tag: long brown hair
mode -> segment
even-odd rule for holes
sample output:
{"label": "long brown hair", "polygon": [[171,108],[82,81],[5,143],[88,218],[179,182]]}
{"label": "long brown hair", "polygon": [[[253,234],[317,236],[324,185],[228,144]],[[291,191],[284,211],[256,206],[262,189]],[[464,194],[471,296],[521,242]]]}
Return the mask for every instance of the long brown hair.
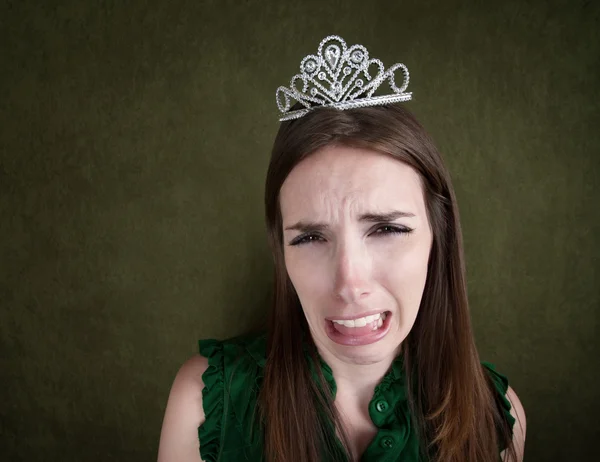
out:
{"label": "long brown hair", "polygon": [[319,149],[331,144],[368,149],[389,155],[413,168],[421,177],[428,218],[433,231],[433,242],[429,258],[427,279],[417,318],[402,347],[411,415],[420,438],[423,455],[431,460],[447,462],[478,462],[499,460],[499,446],[510,448],[506,452],[515,457],[509,424],[500,410],[499,399],[491,381],[481,366],[472,331],[466,289],[462,236],[456,199],[449,174],[434,143],[416,118],[401,104],[338,111],[330,108],[318,108],[299,119],[281,123],[273,147],[267,175],[265,193],[266,220],[269,244],[274,258],[274,293],[268,320],[267,355],[263,385],[259,394],[258,408],[265,427],[264,439],[265,457],[268,462],[312,462],[320,460],[341,460],[332,436],[331,424],[338,432],[347,457],[350,453],[348,439],[320,370],[316,368],[318,384],[312,380],[304,349],[305,344],[313,360],[318,364],[317,352],[297,295],[287,274],[283,253],[282,222],[279,200],[280,189],[287,176],[298,163]]}

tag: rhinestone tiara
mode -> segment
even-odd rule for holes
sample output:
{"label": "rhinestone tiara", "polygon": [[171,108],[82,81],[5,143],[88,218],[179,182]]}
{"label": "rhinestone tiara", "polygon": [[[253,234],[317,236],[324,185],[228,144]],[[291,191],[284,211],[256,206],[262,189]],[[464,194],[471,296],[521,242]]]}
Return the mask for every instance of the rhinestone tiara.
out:
{"label": "rhinestone tiara", "polygon": [[[407,67],[399,62],[386,70],[379,59],[369,59],[368,51],[364,46],[357,44],[348,48],[345,41],[337,35],[326,36],[320,43],[317,54],[304,57],[300,65],[300,73],[292,77],[289,89],[281,85],[276,92],[276,102],[281,113],[280,122],[300,118],[316,107],[331,107],[343,110],[353,108],[379,105],[411,100],[412,92],[405,92],[409,82],[409,73]],[[381,96],[371,96],[387,78],[393,93]],[[403,75],[403,82],[400,88],[395,85],[394,74],[399,68]],[[302,104],[306,108],[290,111],[292,99]]]}

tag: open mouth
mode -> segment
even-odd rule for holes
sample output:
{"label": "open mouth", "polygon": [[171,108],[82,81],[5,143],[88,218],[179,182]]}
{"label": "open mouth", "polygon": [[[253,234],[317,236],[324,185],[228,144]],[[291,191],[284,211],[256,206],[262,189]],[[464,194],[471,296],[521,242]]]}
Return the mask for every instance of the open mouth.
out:
{"label": "open mouth", "polygon": [[334,321],[326,320],[326,330],[328,335],[331,340],[339,344],[353,346],[370,344],[378,341],[386,335],[389,330],[392,313],[386,310],[385,312],[372,316],[357,319],[350,321]]}

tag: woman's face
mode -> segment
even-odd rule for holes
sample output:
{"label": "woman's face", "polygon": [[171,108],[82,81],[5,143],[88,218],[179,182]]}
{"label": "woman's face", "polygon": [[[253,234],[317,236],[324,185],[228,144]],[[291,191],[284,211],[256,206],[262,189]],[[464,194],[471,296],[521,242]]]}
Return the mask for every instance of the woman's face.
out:
{"label": "woman's face", "polygon": [[314,341],[320,349],[325,349],[342,361],[359,364],[373,363],[397,355],[399,346],[412,328],[419,308],[426,279],[429,254],[432,242],[432,233],[427,217],[420,177],[411,167],[386,155],[369,150],[329,145],[314,153],[295,167],[283,183],[280,193],[280,204],[283,223],[284,255],[287,272],[299,298]]}

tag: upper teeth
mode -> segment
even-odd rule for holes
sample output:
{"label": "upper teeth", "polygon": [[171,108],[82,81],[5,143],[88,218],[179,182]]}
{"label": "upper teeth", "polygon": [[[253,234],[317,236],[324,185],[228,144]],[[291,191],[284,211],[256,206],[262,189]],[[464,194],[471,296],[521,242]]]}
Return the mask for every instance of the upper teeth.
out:
{"label": "upper teeth", "polygon": [[372,322],[377,321],[381,318],[381,322],[386,319],[386,313],[380,313],[359,318],[352,320],[331,320],[336,323],[337,323],[346,327],[363,327]]}

